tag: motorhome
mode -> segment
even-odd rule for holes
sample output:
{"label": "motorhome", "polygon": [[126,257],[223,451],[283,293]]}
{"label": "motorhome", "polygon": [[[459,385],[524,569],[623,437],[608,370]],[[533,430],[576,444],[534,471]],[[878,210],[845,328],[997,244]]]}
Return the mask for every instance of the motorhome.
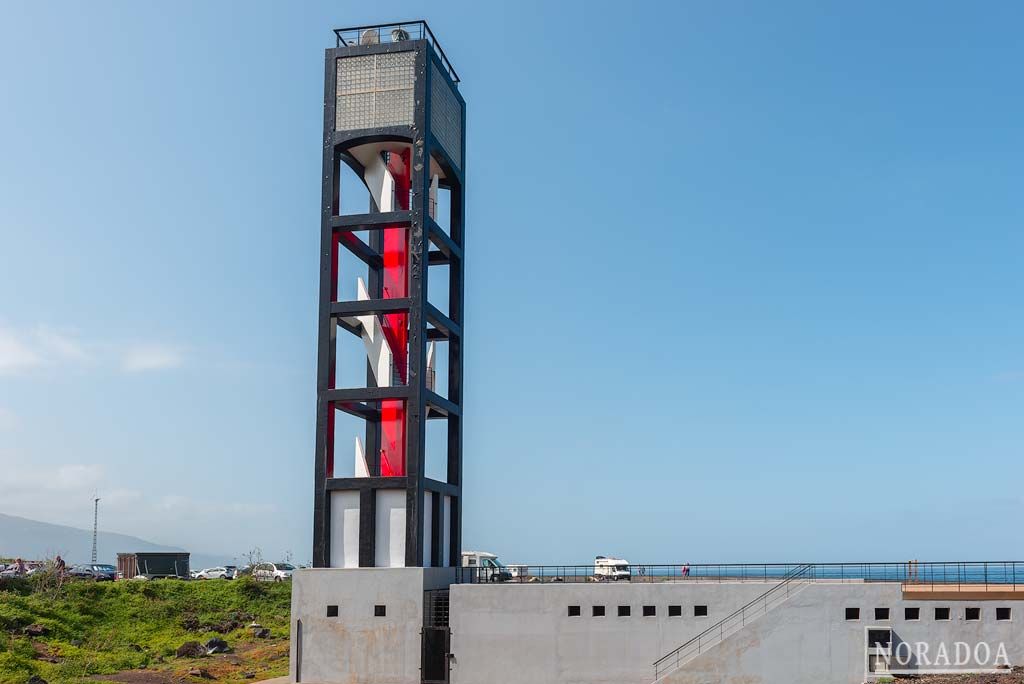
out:
{"label": "motorhome", "polygon": [[512,573],[500,562],[495,554],[481,551],[463,551],[462,556],[462,568],[472,568],[473,581],[504,582],[512,580]]}
{"label": "motorhome", "polygon": [[594,575],[596,579],[617,581],[620,580],[628,580],[632,577],[629,562],[623,559],[601,556],[596,556],[594,566]]}

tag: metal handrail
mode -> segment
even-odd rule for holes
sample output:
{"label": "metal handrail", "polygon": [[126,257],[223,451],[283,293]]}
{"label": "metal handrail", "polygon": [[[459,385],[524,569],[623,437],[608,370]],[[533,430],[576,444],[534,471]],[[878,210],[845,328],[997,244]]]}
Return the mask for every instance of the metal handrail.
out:
{"label": "metal handrail", "polygon": [[[927,585],[952,587],[979,586],[1007,589],[1024,589],[1024,561],[932,562],[903,561],[897,562],[793,563],[651,564],[630,564],[628,576],[618,581],[643,582],[707,582],[780,581],[793,570],[806,565],[813,566],[816,580],[846,582],[880,582],[901,583],[905,586]],[[593,563],[584,565],[513,565],[516,572],[502,581],[537,583],[558,582],[612,581],[612,578],[596,573]],[[469,583],[494,581],[494,573],[485,573],[476,568],[464,567],[457,581]]]}
{"label": "metal handrail", "polygon": [[659,679],[662,675],[679,667],[681,659],[690,653],[696,647],[695,655],[701,653],[705,638],[717,636],[717,640],[712,643],[720,643],[725,637],[725,625],[739,617],[741,627],[746,624],[748,610],[754,607],[763,605],[762,613],[767,613],[769,598],[785,589],[787,598],[791,593],[789,589],[792,582],[813,572],[814,566],[809,564],[800,566],[785,576],[782,582],[774,586],[766,592],[683,644],[673,651],[654,662],[655,674],[655,680]]}
{"label": "metal handrail", "polygon": [[378,41],[384,37],[388,37],[387,30],[401,30],[406,32],[410,39],[427,40],[439,56],[451,79],[457,86],[460,80],[451,63],[436,37],[425,20],[417,20],[407,22],[376,24],[334,29],[337,47],[347,47],[353,45],[358,45],[361,34],[365,31],[376,31]]}

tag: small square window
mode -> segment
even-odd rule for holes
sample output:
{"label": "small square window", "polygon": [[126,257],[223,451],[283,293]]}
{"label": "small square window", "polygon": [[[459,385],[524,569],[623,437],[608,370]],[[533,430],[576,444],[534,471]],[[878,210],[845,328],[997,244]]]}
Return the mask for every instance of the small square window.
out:
{"label": "small square window", "polygon": [[328,605],[326,609],[326,617],[337,617],[339,613],[337,605]]}
{"label": "small square window", "polygon": [[694,605],[694,617],[704,617],[708,616],[708,605]]}
{"label": "small square window", "polygon": [[620,617],[626,617],[630,616],[631,612],[630,606],[626,605],[626,606],[619,605],[618,608],[617,615]]}
{"label": "small square window", "polygon": [[643,616],[647,617],[652,616],[656,616],[656,607],[652,605],[644,605],[642,611]]}
{"label": "small square window", "polygon": [[996,621],[1007,621],[1011,620],[1011,608],[1007,607],[996,607]]}
{"label": "small square window", "polygon": [[920,620],[920,607],[905,607],[905,620],[911,621],[915,621]]}
{"label": "small square window", "polygon": [[670,605],[668,608],[668,617],[682,617],[682,610],[681,605]]}
{"label": "small square window", "polygon": [[374,612],[375,617],[386,617],[386,606],[378,604],[379,605],[375,605]]}
{"label": "small square window", "polygon": [[568,616],[571,617],[580,616],[581,610],[579,605],[569,605],[568,608]]}
{"label": "small square window", "polygon": [[965,610],[965,621],[979,621],[981,618],[980,607],[967,607]]}
{"label": "small square window", "polygon": [[594,605],[592,608],[592,615],[595,617],[601,617],[605,616],[605,606],[601,605]]}
{"label": "small square window", "polygon": [[854,621],[860,619],[860,608],[845,608],[845,619],[848,621]]}
{"label": "small square window", "polygon": [[875,620],[885,621],[890,619],[890,608],[875,608]]}
{"label": "small square window", "polygon": [[935,620],[940,621],[950,621],[950,608],[946,607],[937,607],[934,612]]}

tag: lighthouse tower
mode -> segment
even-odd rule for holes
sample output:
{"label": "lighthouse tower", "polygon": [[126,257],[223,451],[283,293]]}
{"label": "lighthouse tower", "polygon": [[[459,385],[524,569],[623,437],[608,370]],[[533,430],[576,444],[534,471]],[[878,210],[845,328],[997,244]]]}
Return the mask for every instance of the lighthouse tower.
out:
{"label": "lighthouse tower", "polygon": [[[337,29],[337,46],[326,51],[315,465],[314,568],[439,567],[458,565],[460,557],[462,449],[465,104],[458,90],[458,77],[426,22]],[[426,465],[428,423],[440,426],[443,472],[428,478]],[[338,352],[343,342],[357,344],[361,355],[354,363]],[[351,196],[367,197],[366,206],[355,213],[341,211]],[[346,386],[338,377],[354,366],[361,376],[356,386]],[[352,441],[341,440],[338,425],[360,424]]]}

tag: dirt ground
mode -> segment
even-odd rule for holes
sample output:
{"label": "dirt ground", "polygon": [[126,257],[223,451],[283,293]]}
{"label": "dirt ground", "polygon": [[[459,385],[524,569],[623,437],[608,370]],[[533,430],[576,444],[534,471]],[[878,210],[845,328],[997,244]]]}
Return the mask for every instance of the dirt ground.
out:
{"label": "dirt ground", "polygon": [[[289,646],[287,640],[265,644],[243,644],[231,653],[195,659],[176,659],[166,664],[143,670],[130,670],[108,675],[98,675],[92,678],[95,682],[115,682],[119,684],[194,684],[205,681],[232,682],[255,682],[277,677],[287,673]],[[200,670],[206,675],[194,676],[189,673]]]}

